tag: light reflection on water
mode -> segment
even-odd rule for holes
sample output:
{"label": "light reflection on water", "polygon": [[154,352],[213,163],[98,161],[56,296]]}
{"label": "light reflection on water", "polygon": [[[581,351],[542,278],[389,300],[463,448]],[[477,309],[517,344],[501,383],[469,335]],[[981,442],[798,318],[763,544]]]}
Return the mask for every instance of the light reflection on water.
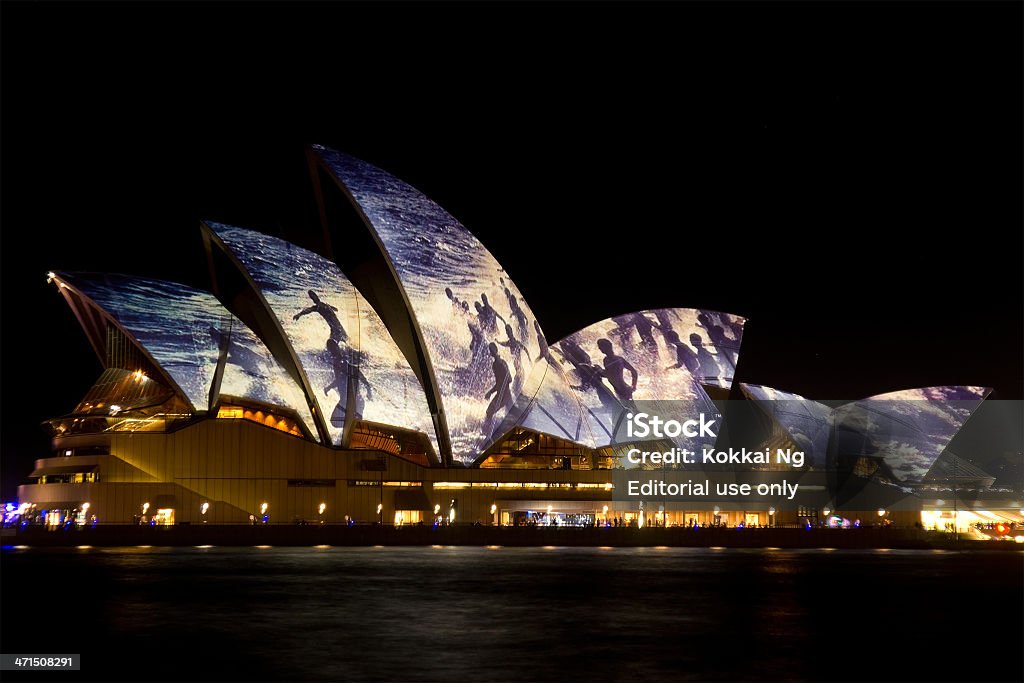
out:
{"label": "light reflection on water", "polygon": [[[4,649],[83,652],[86,670],[103,680],[421,680],[468,681],[513,680],[611,680],[908,678],[912,665],[916,678],[994,678],[1021,659],[969,672],[914,656],[881,674],[873,654],[872,633],[903,648],[935,648],[931,634],[983,613],[990,627],[999,627],[1010,649],[1020,646],[1021,553],[936,554],[925,551],[822,551],[650,548],[442,548],[131,548],[93,548],[90,552],[29,550],[4,552]],[[53,623],[89,623],[86,632],[65,636]],[[864,654],[837,662],[837,653],[862,649]],[[44,647],[31,633],[55,633]]]}

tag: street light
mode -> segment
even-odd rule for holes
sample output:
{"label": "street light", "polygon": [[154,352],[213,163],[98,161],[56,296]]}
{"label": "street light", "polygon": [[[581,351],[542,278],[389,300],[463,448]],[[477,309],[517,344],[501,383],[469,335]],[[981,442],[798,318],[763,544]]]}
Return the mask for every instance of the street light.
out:
{"label": "street light", "polygon": [[774,526],[774,516],[776,512],[776,510],[774,507],[770,507],[768,511],[769,516],[770,518],[769,523],[770,521],[769,526],[772,527]]}
{"label": "street light", "polygon": [[208,511],[209,507],[209,502],[202,502],[201,508],[202,522],[206,525],[207,521],[206,515]]}
{"label": "street light", "polygon": [[381,526],[383,525],[383,506],[381,502],[377,507],[377,512]]}

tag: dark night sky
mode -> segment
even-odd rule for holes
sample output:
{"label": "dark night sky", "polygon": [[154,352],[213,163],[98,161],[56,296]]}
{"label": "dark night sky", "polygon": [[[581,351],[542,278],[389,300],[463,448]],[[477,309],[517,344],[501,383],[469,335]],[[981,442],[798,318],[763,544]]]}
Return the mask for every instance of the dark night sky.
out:
{"label": "dark night sky", "polygon": [[197,222],[207,217],[276,233],[303,244],[318,230],[302,145],[320,141],[375,163],[425,191],[479,236],[516,280],[552,340],[620,311],[663,306],[707,307],[750,317],[738,377],[819,398],[856,398],[907,386],[966,383],[996,387],[994,398],[1022,398],[1021,4],[1001,4],[589,5],[309,6],[2,3],[2,451],[5,500],[48,447],[40,421],[69,411],[101,371],[84,335],[45,275],[48,269],[114,271],[167,278],[209,288]]}

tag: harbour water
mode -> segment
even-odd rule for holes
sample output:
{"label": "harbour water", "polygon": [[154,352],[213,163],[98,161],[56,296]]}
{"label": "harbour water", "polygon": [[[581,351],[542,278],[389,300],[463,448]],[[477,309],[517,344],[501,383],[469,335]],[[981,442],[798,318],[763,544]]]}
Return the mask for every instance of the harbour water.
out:
{"label": "harbour water", "polygon": [[[148,681],[287,680],[424,681],[941,680],[1021,680],[1024,553],[926,550],[496,547],[335,547],[4,549],[2,557],[2,652],[83,654],[80,673],[52,673],[46,680]],[[39,676],[5,672],[4,680],[44,680]]]}

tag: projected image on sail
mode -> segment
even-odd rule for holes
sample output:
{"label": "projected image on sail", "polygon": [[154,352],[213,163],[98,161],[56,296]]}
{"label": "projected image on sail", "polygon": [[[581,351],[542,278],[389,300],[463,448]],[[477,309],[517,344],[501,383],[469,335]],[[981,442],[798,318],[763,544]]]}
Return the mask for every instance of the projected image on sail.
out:
{"label": "projected image on sail", "polygon": [[[632,410],[636,401],[685,401],[704,406],[704,412],[715,412],[709,397],[700,385],[728,386],[731,382],[742,334],[744,319],[719,313],[690,309],[661,309],[620,315],[589,326],[552,345],[555,355],[572,387],[581,397],[585,412],[594,427],[594,436],[599,446],[614,442],[616,421],[624,412]],[[704,344],[713,336],[721,345]],[[692,339],[691,345],[682,341],[684,336]]]}
{"label": "projected image on sail", "polygon": [[951,440],[990,392],[990,388],[970,386],[940,386],[890,392],[838,407],[834,415],[836,447],[841,456],[860,458],[859,466],[867,476],[873,474],[879,467],[885,466],[879,473],[897,483],[920,483]]}
{"label": "projected image on sail", "polygon": [[206,224],[236,257],[249,274],[279,322],[307,377],[335,444],[341,444],[348,410],[353,419],[386,424],[399,424],[425,433],[437,451],[436,439],[421,384],[375,312],[335,264],[322,256],[281,239],[250,230],[214,223]]}
{"label": "projected image on sail", "polygon": [[513,281],[482,243],[444,209],[403,181],[367,163],[332,150],[316,146],[317,153],[360,210],[394,272],[419,329],[443,408],[455,460],[468,464],[496,438],[505,418],[518,402],[544,341],[535,317]]}
{"label": "projected image on sail", "polygon": [[293,409],[310,432],[315,434],[315,428],[302,391],[275,360],[266,347],[249,328],[227,311],[213,295],[178,283],[114,275],[61,275],[61,279],[77,289],[116,319],[173,379],[196,410],[208,410],[210,394],[222,349],[227,354],[219,393],[272,405],[280,405]]}

